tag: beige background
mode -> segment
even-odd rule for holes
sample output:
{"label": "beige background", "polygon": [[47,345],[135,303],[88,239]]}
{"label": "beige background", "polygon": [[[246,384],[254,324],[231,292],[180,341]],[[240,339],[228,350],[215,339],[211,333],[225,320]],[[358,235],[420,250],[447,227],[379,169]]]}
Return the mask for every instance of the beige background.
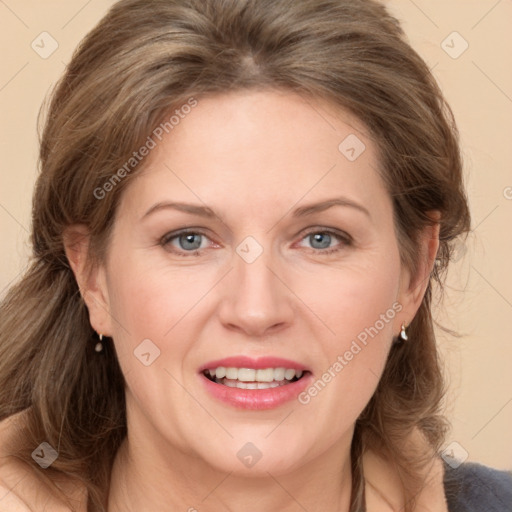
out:
{"label": "beige background", "polygon": [[[464,336],[458,340],[440,332],[439,339],[450,380],[450,392],[447,398],[447,413],[453,427],[446,444],[457,442],[454,453],[500,468],[512,468],[512,338],[509,321],[512,316],[512,239],[510,226],[512,219],[512,68],[509,61],[512,50],[512,2],[507,0],[392,0],[385,3],[401,21],[411,43],[427,62],[441,85],[454,111],[461,134],[473,220],[473,229],[466,248],[461,248],[450,276],[450,290],[436,316],[443,325],[458,330]],[[0,193],[0,297],[27,264],[31,193],[36,175],[37,145],[36,119],[40,105],[52,86],[63,71],[75,46],[114,2],[107,0],[0,0],[0,36],[2,52],[2,65],[0,69],[1,149]],[[58,49],[45,60],[31,48],[32,41],[41,41],[39,35],[46,30],[58,43]],[[458,56],[467,42],[468,48]]]}

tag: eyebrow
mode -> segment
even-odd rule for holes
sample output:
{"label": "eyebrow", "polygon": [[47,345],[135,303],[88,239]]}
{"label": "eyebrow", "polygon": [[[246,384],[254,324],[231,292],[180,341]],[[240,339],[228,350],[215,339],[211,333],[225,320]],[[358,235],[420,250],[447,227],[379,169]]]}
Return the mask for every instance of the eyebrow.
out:
{"label": "eyebrow", "polygon": [[300,217],[308,215],[328,209],[334,206],[339,206],[350,207],[355,209],[363,213],[370,218],[371,218],[370,212],[366,208],[360,204],[347,198],[337,197],[320,202],[312,204],[297,208],[293,213],[293,217]]}
{"label": "eyebrow", "polygon": [[[326,210],[332,207],[337,206],[350,207],[359,211],[371,218],[369,211],[362,205],[347,198],[341,197],[334,198],[311,204],[300,207],[294,210],[292,214],[293,217],[302,217]],[[217,216],[213,210],[209,207],[180,202],[159,202],[151,207],[140,219],[143,219],[158,211],[170,209],[176,210],[195,215],[211,219]]]}

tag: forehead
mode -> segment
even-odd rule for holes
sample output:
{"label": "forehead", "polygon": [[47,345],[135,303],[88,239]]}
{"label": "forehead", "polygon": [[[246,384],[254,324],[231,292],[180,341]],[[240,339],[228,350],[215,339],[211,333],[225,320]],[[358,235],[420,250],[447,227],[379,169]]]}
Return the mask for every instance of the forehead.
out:
{"label": "forehead", "polygon": [[327,101],[303,97],[289,92],[267,90],[263,91],[245,91],[199,98],[195,107],[180,117],[180,121],[160,141],[155,138],[156,145],[149,155],[147,164],[126,190],[122,201],[131,211],[139,214],[156,202],[176,199],[203,203],[213,207],[230,207],[234,210],[252,211],[260,216],[269,209],[286,211],[293,203],[310,202],[340,193],[365,203],[382,215],[389,206],[389,199],[378,172],[379,164],[376,147],[366,127],[355,116]]}

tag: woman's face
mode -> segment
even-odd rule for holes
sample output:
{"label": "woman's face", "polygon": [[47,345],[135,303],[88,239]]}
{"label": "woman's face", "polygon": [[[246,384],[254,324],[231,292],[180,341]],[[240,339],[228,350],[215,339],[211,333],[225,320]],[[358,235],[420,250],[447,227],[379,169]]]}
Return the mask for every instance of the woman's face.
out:
{"label": "woman's face", "polygon": [[[409,273],[402,269],[393,225],[392,202],[378,174],[377,150],[358,120],[326,103],[314,102],[288,93],[247,91],[202,99],[149,154],[149,165],[129,184],[119,206],[107,260],[96,275],[95,306],[90,307],[93,328],[113,337],[126,383],[129,431],[149,455],[160,457],[192,457],[218,470],[279,475],[327,453],[342,457],[349,446],[355,421],[371,397],[379,381],[392,340],[403,321],[410,322],[419,303],[410,289]],[[283,385],[283,370],[256,372],[258,368],[281,368],[304,371],[300,380]],[[236,368],[217,371],[216,376],[226,373],[230,381],[212,382],[203,369]],[[257,389],[241,389],[237,386],[259,387],[255,380],[268,381]],[[177,236],[185,228],[191,232],[188,236]]]}

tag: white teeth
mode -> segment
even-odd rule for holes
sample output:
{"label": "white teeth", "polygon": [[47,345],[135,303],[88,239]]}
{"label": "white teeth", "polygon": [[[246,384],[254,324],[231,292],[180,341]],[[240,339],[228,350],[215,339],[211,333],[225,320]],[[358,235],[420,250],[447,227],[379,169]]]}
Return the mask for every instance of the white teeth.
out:
{"label": "white teeth", "polygon": [[229,367],[231,368],[226,368],[226,378],[235,380],[238,379],[238,370],[237,368],[233,368]]}
{"label": "white teeth", "polygon": [[270,368],[266,369],[258,369],[256,372],[256,378],[255,380],[259,382],[272,382],[274,379],[274,369]]}
{"label": "white teeth", "polygon": [[286,378],[284,379],[290,380],[294,378],[295,376],[295,370],[291,369],[286,369],[284,377]]}
{"label": "white teeth", "polygon": [[[303,371],[292,369],[286,369],[282,367],[276,368],[257,369],[228,367],[218,367],[215,369],[209,369],[205,372],[210,375],[215,381],[233,387],[239,387],[243,389],[265,389],[269,387],[275,387],[281,383],[286,384],[285,380],[290,381],[297,377],[297,379],[303,375]],[[265,387],[260,387],[261,383]]]}
{"label": "white teeth", "polygon": [[278,368],[274,369],[274,380],[277,381],[283,381],[285,378],[285,369],[283,368]]}
{"label": "white teeth", "polygon": [[264,382],[244,382],[236,380],[222,379],[218,379],[216,378],[214,382],[225,385],[229,387],[234,387],[242,389],[267,389],[281,386],[287,384],[284,382],[279,382],[273,381],[268,383]]}
{"label": "white teeth", "polygon": [[[237,376],[235,377],[231,377],[243,382],[254,382],[255,380],[259,380],[261,379],[256,379],[256,375],[257,371],[255,369],[243,368],[238,369],[238,370],[233,368],[233,375],[236,371],[237,372]],[[258,372],[260,371],[259,369]]]}

